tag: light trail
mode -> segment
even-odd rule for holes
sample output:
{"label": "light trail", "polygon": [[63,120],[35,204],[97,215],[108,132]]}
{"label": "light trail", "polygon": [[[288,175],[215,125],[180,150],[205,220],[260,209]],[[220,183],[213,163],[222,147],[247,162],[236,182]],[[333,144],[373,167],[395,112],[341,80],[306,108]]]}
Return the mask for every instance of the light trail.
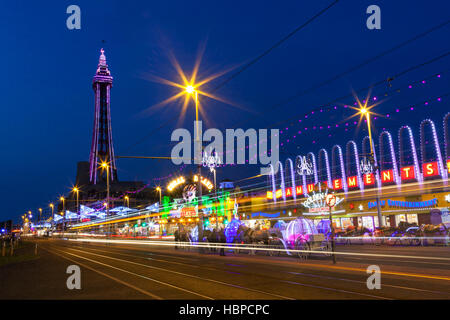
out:
{"label": "light trail", "polygon": [[[214,283],[232,287],[254,292],[283,299],[290,300],[295,300],[295,299],[288,297],[272,293],[270,293],[256,289],[245,287],[217,280],[206,278],[201,277],[189,274],[167,269],[148,265],[144,264],[116,258],[109,256],[97,254],[91,252],[74,249],[68,249],[75,251],[87,254],[89,254],[117,261],[125,262],[126,263],[131,264],[162,271],[176,274]],[[86,258],[84,259],[90,260]]]}
{"label": "light trail", "polygon": [[[285,252],[288,250],[283,249],[249,246],[245,244],[230,244],[224,245],[220,243],[197,244],[193,244],[185,242],[176,242],[166,241],[162,242],[158,241],[132,240],[117,240],[95,239],[68,239],[69,241],[82,242],[114,243],[146,245],[153,246],[178,246],[202,248],[219,248],[230,249],[237,248],[241,250],[268,251]],[[401,255],[365,253],[355,252],[334,252],[336,255],[353,256],[363,256],[383,258],[399,258],[412,259],[429,260],[450,261],[450,258],[442,257]],[[306,250],[288,249],[289,252],[298,253],[315,253],[323,255],[331,255],[333,252],[329,251]],[[450,281],[450,277],[442,277],[443,280]]]}
{"label": "light trail", "polygon": [[68,260],[77,264],[85,268],[97,273],[114,281],[124,285],[150,297],[159,300],[163,300],[163,298],[147,291],[137,287],[129,283],[112,276],[98,270],[78,261],[72,259],[64,256],[64,255],[53,252],[48,250],[44,248],[41,248],[44,250],[50,253],[58,256],[64,259]]}
{"label": "light trail", "polygon": [[[189,293],[210,300],[214,300],[211,297],[194,292],[171,284],[161,281],[148,277],[123,269],[91,259],[71,253],[58,250],[53,248],[53,250],[55,250],[64,254],[66,254],[80,258],[91,262],[111,268],[126,273],[157,283],[163,285],[168,286],[175,289]],[[73,249],[72,250],[78,251],[80,250]]]}

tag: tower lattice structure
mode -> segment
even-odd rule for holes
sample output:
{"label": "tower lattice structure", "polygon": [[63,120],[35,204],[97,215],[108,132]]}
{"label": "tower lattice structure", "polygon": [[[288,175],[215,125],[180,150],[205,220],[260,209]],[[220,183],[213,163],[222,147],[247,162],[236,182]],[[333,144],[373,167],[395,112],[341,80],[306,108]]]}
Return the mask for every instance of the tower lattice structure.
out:
{"label": "tower lattice structure", "polygon": [[114,150],[112,136],[110,104],[110,95],[113,79],[107,65],[103,48],[101,50],[98,67],[95,75],[93,78],[93,88],[95,95],[95,107],[94,124],[91,149],[89,163],[90,183],[95,184],[106,180],[106,171],[100,167],[100,162],[108,162],[109,177],[110,181],[117,181],[117,171],[115,161]]}

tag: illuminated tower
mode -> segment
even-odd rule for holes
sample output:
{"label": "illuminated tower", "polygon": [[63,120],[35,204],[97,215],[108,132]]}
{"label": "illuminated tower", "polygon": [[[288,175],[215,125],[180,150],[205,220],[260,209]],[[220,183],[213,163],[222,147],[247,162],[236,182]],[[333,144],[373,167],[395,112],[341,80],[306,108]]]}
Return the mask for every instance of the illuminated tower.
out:
{"label": "illuminated tower", "polygon": [[109,177],[110,181],[117,181],[117,171],[115,161],[112,137],[110,106],[110,93],[113,78],[110,74],[103,49],[102,49],[96,74],[93,78],[93,88],[95,95],[95,106],[94,125],[89,163],[90,183],[95,184],[101,181],[106,181],[106,171],[99,168],[99,164],[104,161],[109,162]]}

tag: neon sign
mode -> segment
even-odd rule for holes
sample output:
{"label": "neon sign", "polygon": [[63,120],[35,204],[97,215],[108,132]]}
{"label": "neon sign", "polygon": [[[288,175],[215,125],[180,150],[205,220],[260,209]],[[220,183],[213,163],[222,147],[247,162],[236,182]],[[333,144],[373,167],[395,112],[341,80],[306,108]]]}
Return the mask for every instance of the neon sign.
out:
{"label": "neon sign", "polygon": [[429,177],[439,175],[438,164],[437,162],[432,162],[428,163],[425,163],[422,165],[423,169],[423,176],[425,177]]}
{"label": "neon sign", "polygon": [[[304,207],[308,208],[310,213],[315,212],[319,213],[322,212],[327,212],[329,211],[329,207],[326,203],[326,199],[328,194],[328,189],[324,192],[317,193],[313,192],[314,193],[310,196],[309,194],[306,200],[302,203]],[[335,206],[342,202],[344,199],[336,196],[336,199]]]}
{"label": "neon sign", "polygon": [[[208,190],[211,190],[213,187],[213,183],[206,178],[202,177],[201,182]],[[198,176],[196,175],[194,175],[194,182],[198,182]]]}
{"label": "neon sign", "polygon": [[[381,200],[380,202],[380,206],[385,206],[387,201],[388,207],[392,207],[411,208],[422,208],[426,207],[435,206],[437,203],[437,198],[432,199],[424,201],[413,201],[415,202],[407,201],[400,201],[388,199],[386,202],[386,200]],[[371,201],[373,202],[368,202],[368,208],[370,209],[377,206],[377,201]]]}
{"label": "neon sign", "polygon": [[181,184],[185,183],[185,178],[181,176],[181,177],[175,179],[170,182],[167,188],[170,192],[171,191],[175,188]]}

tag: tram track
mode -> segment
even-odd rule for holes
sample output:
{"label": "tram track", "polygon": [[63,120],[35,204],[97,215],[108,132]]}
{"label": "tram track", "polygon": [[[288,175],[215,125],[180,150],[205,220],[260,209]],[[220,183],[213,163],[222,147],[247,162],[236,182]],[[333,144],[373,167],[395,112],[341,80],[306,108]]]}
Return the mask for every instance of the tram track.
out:
{"label": "tram track", "polygon": [[[220,267],[212,267],[202,264],[198,265],[191,263],[172,261],[161,259],[149,258],[148,255],[153,256],[159,256],[158,252],[147,252],[147,250],[132,248],[127,249],[110,246],[105,250],[94,248],[87,245],[80,246],[82,250],[75,249],[70,244],[66,244],[65,249],[80,254],[86,254],[95,256],[99,259],[110,259],[118,263],[137,266],[158,271],[164,271],[184,278],[188,277],[196,280],[213,284],[248,290],[257,294],[265,294],[269,297],[280,299],[295,299],[284,295],[276,294],[262,290],[254,289],[224,281],[207,278],[204,277],[205,272],[214,273],[214,278],[228,274],[228,278],[231,277],[237,282],[240,278],[252,277],[261,281],[283,282],[284,285],[305,287],[313,290],[333,292],[339,295],[342,294],[358,299],[362,297],[373,299],[392,299],[381,292],[367,292],[366,286],[364,281],[345,279],[341,277],[326,277],[315,274],[311,274],[307,276],[303,276],[301,282],[296,279],[286,279],[272,275],[263,274],[253,271],[251,267],[246,270],[239,269],[238,273],[232,266],[230,271],[225,268],[219,263]],[[392,289],[404,291],[428,293],[434,295],[441,294],[445,294],[445,292],[434,291],[411,287],[386,283],[386,278],[384,278],[384,285]],[[121,259],[110,255],[115,255],[160,264],[163,266],[157,266]],[[360,288],[357,290],[350,290],[347,285],[343,287],[337,284],[341,282],[349,283]],[[167,264],[177,268],[187,268],[188,272],[183,272],[171,270]],[[332,281],[333,285],[324,285],[320,281],[325,279]],[[200,276],[191,274],[193,271],[202,273]],[[166,255],[165,256],[175,259],[180,256]],[[125,249],[128,253],[131,249],[134,254],[123,253]],[[305,297],[290,294],[298,299]],[[106,253],[105,255],[95,253],[90,251]],[[401,298],[406,294],[398,294]],[[191,262],[199,259],[192,258]],[[301,275],[300,271],[295,277]],[[357,270],[360,274],[362,270]],[[302,295],[306,293],[303,290]]]}
{"label": "tram track", "polygon": [[65,248],[66,251],[56,249],[53,246],[52,249],[67,254],[105,266],[137,276],[149,280],[154,280],[161,284],[164,284],[171,287],[200,296],[206,299],[217,299],[194,291],[176,286],[167,282],[153,279],[147,277],[137,273],[129,271],[125,269],[106,264],[97,260],[89,258],[69,252],[66,250],[75,251],[84,254],[89,254],[103,258],[116,261],[120,263],[129,264],[140,267],[152,269],[167,273],[176,274],[183,277],[187,277],[195,279],[197,281],[203,281],[232,288],[236,290],[242,290],[266,296],[265,299],[273,299],[296,300],[293,298],[263,291],[221,281],[202,277],[190,274],[144,264],[116,258],[111,256],[95,254],[86,250],[83,251],[71,248]]}

